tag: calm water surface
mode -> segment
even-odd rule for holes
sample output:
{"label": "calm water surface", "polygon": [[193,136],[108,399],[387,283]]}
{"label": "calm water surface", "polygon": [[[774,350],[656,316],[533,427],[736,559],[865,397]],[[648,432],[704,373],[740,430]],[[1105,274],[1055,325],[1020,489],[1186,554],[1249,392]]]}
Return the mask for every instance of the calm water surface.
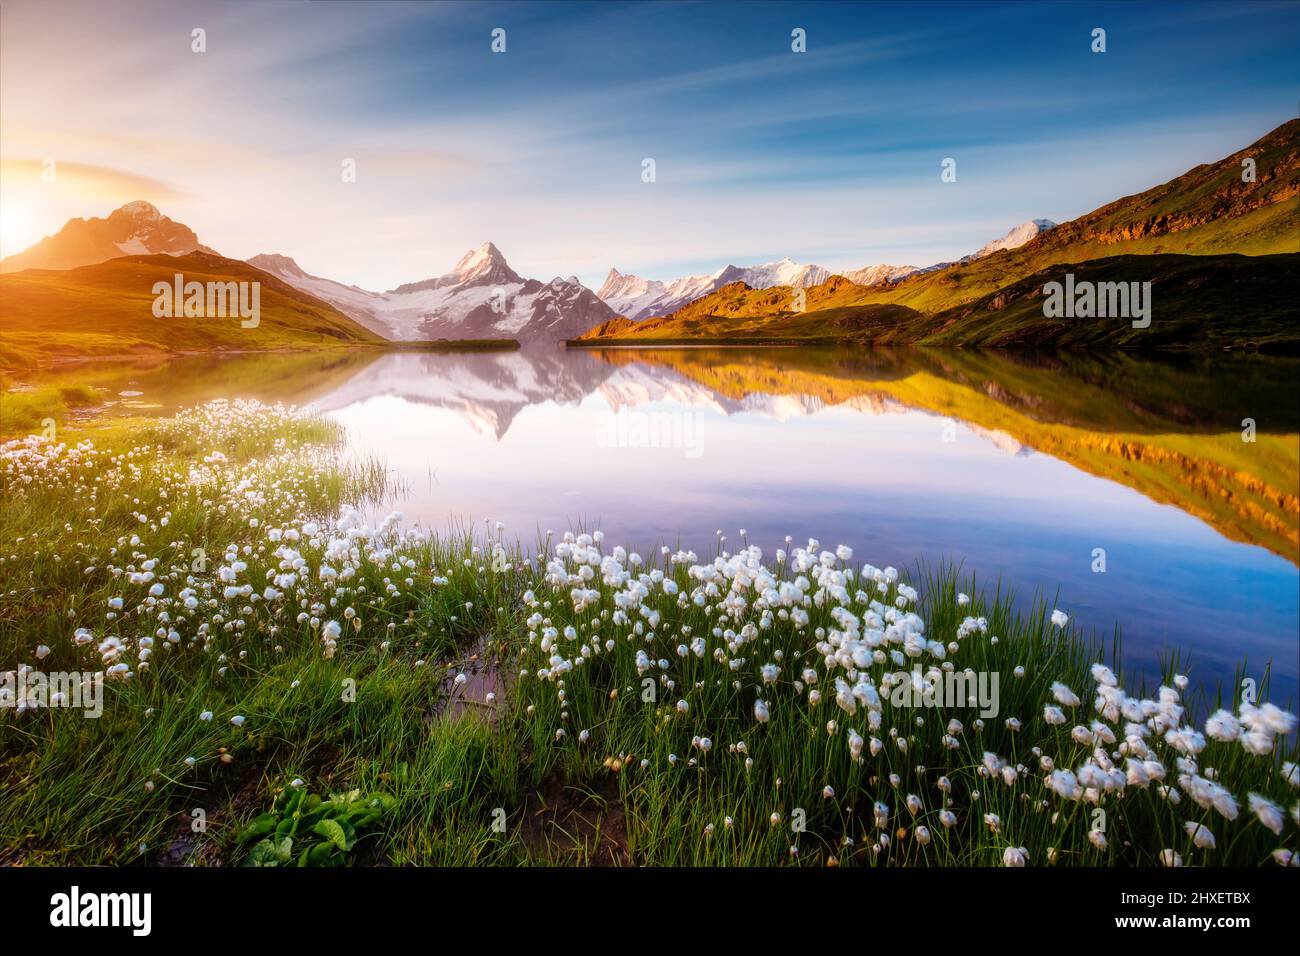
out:
{"label": "calm water surface", "polygon": [[[391,507],[434,529],[496,520],[527,543],[548,529],[603,528],[609,541],[647,550],[661,543],[691,547],[702,555],[742,546],[742,534],[769,554],[791,537],[852,545],[857,559],[907,569],[919,560],[960,562],[984,584],[1000,580],[1026,599],[1040,590],[1079,622],[1104,634],[1122,628],[1126,664],[1152,672],[1176,650],[1199,682],[1229,681],[1243,657],[1257,680],[1272,663],[1272,698],[1295,701],[1300,643],[1300,501],[1300,420],[1290,389],[1297,365],[1252,357],[1181,360],[919,351],[850,353],[791,349],[556,350],[450,355],[411,353],[343,357],[244,357],[221,363],[193,360],[153,369],[117,368],[103,389],[125,410],[163,409],[216,396],[274,398],[307,404],[346,425],[357,451],[382,457],[404,489]],[[1243,441],[1242,419],[1254,420],[1254,441]]]}

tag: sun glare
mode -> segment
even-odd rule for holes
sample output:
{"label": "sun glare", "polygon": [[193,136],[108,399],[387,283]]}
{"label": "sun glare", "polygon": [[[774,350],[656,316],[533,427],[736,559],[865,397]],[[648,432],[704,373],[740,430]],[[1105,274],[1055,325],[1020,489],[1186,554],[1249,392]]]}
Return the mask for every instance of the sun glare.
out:
{"label": "sun glare", "polygon": [[35,220],[28,205],[5,196],[0,202],[0,257],[11,255],[30,246],[40,239],[39,235],[34,234]]}

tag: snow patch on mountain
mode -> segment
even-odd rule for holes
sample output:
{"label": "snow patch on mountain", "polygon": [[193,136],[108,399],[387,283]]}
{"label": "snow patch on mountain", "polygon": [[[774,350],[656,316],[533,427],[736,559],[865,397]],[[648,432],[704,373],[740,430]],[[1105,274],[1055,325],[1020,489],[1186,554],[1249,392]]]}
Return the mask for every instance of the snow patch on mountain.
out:
{"label": "snow patch on mountain", "polygon": [[998,251],[1014,249],[1023,245],[1049,229],[1054,228],[1057,224],[1051,220],[1043,219],[1033,219],[1015,226],[1004,236],[988,243],[963,261],[979,259]]}
{"label": "snow patch on mountain", "polygon": [[618,314],[635,321],[653,316],[666,315],[685,305],[726,285],[739,281],[757,289],[785,286],[805,288],[820,284],[831,277],[831,271],[821,266],[797,263],[787,257],[777,261],[746,267],[728,265],[710,274],[685,276],[666,282],[621,273],[612,267],[596,295]]}
{"label": "snow patch on mountain", "polygon": [[871,286],[893,282],[924,270],[918,267],[910,265],[898,265],[880,264],[863,267],[859,269],[843,273],[844,278],[858,285]]}

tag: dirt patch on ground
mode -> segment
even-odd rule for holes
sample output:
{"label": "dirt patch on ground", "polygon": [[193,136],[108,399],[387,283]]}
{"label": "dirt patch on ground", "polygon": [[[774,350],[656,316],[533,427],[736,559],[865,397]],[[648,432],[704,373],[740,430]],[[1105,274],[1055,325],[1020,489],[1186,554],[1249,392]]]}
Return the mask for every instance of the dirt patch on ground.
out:
{"label": "dirt patch on ground", "polygon": [[[228,858],[226,848],[233,846],[233,833],[229,831],[236,823],[254,814],[262,801],[263,768],[249,770],[239,781],[224,788],[217,787],[195,793],[190,801],[192,808],[175,815],[168,840],[150,859],[151,865],[166,867],[234,865],[238,860]],[[202,828],[198,828],[197,817],[192,811],[200,807],[204,812]]]}
{"label": "dirt patch on ground", "polygon": [[625,813],[621,801],[616,777],[612,775],[594,788],[567,785],[555,778],[526,793],[521,838],[531,857],[546,863],[580,863],[592,866],[629,866],[635,864],[628,845]]}

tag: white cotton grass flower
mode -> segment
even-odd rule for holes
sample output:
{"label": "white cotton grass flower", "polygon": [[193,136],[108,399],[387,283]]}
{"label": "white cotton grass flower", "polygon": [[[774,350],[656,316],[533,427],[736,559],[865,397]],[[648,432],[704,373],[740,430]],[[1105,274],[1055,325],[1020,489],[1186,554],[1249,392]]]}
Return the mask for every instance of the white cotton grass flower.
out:
{"label": "white cotton grass flower", "polygon": [[1078,696],[1066,685],[1060,682],[1052,682],[1050,690],[1055,700],[1060,704],[1067,707],[1074,708],[1079,707],[1081,702]]}
{"label": "white cotton grass flower", "polygon": [[1161,852],[1160,857],[1161,865],[1168,868],[1177,868],[1183,866],[1183,857],[1170,847]]}
{"label": "white cotton grass flower", "polygon": [[1251,704],[1243,704],[1240,709],[1241,722],[1255,731],[1281,736],[1287,736],[1297,728],[1297,719],[1295,715],[1284,711],[1269,702],[1257,707]]}
{"label": "white cotton grass flower", "polygon": [[1026,865],[1028,858],[1028,852],[1026,848],[1008,846],[1004,851],[1002,859],[1004,867],[1015,868],[1022,868]]}
{"label": "white cotton grass flower", "polygon": [[1196,847],[1202,849],[1216,849],[1216,839],[1212,831],[1203,825],[1193,821],[1189,821],[1184,824],[1184,829]]}
{"label": "white cotton grass flower", "polygon": [[931,841],[931,835],[929,829],[923,825],[918,825],[915,830],[915,835],[917,842],[923,846],[928,845]]}
{"label": "white cotton grass flower", "polygon": [[1218,709],[1205,721],[1205,734],[1212,739],[1223,742],[1230,742],[1239,738],[1241,731],[1241,724],[1231,712],[1223,709]]}
{"label": "white cotton grass flower", "polygon": [[1097,684],[1109,687],[1118,687],[1118,681],[1113,671],[1102,663],[1098,662],[1093,664],[1090,669],[1090,673]]}
{"label": "white cotton grass flower", "polygon": [[1268,755],[1272,751],[1274,743],[1273,735],[1265,730],[1253,729],[1242,733],[1238,739],[1243,749],[1252,754],[1259,756]]}
{"label": "white cotton grass flower", "polygon": [[861,756],[864,745],[864,739],[854,730],[850,728],[847,733],[848,744],[851,758],[856,762],[861,761]]}
{"label": "white cotton grass flower", "polygon": [[1248,804],[1250,809],[1261,823],[1276,835],[1280,835],[1284,824],[1284,814],[1281,808],[1271,801],[1256,793],[1252,792],[1248,794]]}
{"label": "white cotton grass flower", "polygon": [[1174,749],[1182,753],[1194,756],[1202,751],[1206,745],[1205,736],[1196,731],[1186,727],[1168,731],[1165,736],[1166,742]]}
{"label": "white cotton grass flower", "polygon": [[1058,609],[1054,609],[1051,614],[1050,619],[1051,623],[1058,628],[1062,628],[1069,622],[1069,616]]}
{"label": "white cotton grass flower", "polygon": [[1184,773],[1179,778],[1180,783],[1194,802],[1204,809],[1213,808],[1227,820],[1235,820],[1239,812],[1237,803],[1231,792],[1218,783],[1193,773]]}
{"label": "white cotton grass flower", "polygon": [[764,724],[769,721],[770,717],[767,703],[760,699],[756,699],[754,703],[753,710],[755,720]]}
{"label": "white cotton grass flower", "polygon": [[247,719],[241,715],[236,715],[230,718],[230,724],[235,727],[242,727]]}

